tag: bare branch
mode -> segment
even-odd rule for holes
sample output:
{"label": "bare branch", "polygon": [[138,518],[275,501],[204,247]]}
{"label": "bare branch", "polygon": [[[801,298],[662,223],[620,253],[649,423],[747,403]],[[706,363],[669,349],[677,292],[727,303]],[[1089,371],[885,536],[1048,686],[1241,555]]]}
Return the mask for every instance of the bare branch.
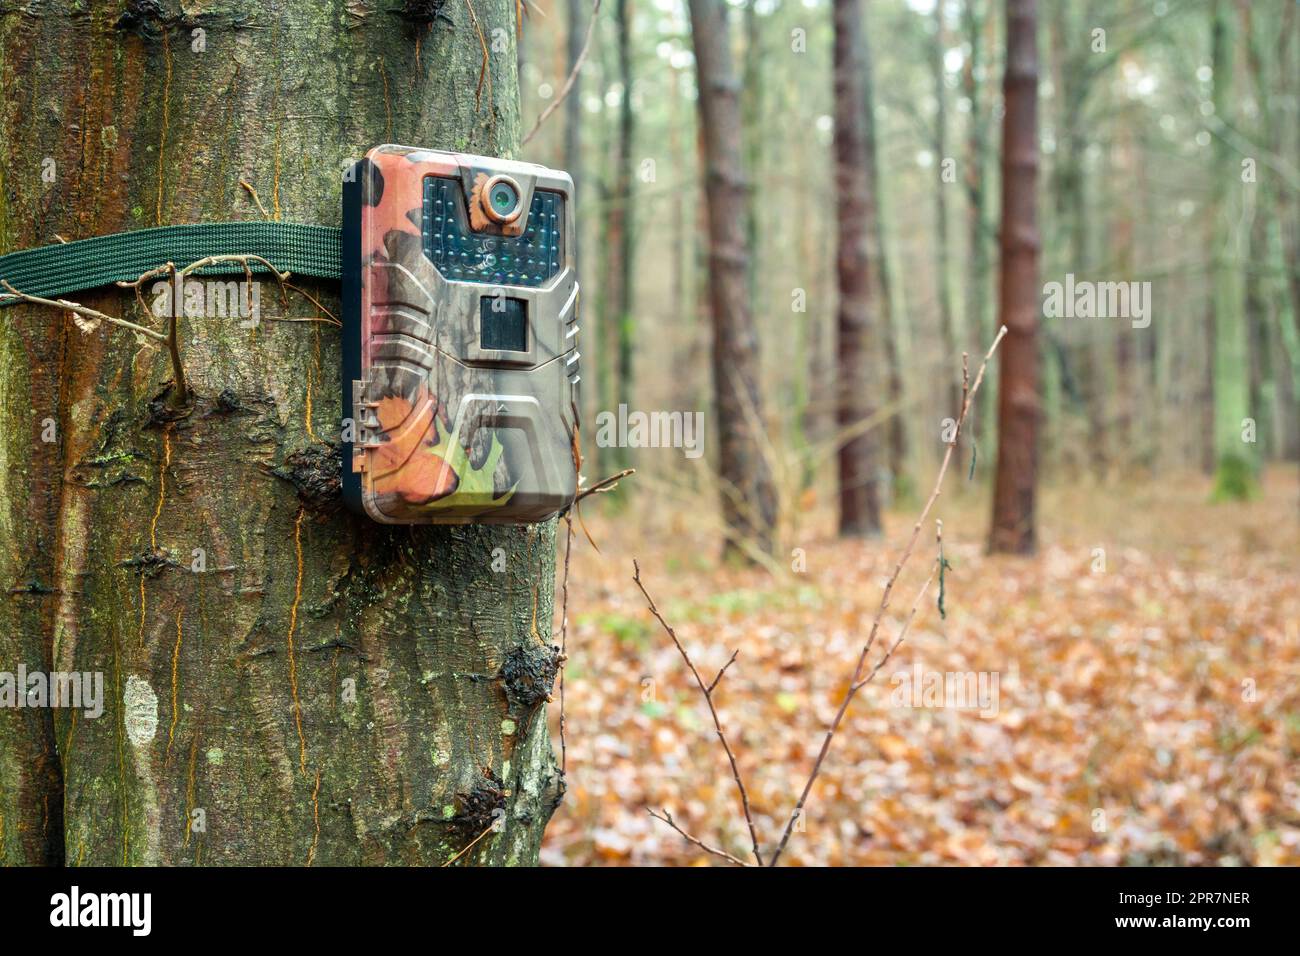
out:
{"label": "bare branch", "polygon": [[[930,574],[917,593],[909,613],[902,626],[896,639],[881,658],[862,679],[852,686],[851,692],[855,693],[871,681],[886,664],[903,641],[932,582],[940,567],[943,557],[938,557],[932,566]],[[939,522],[939,530],[936,541],[941,541],[941,522]]]}
{"label": "bare branch", "polygon": [[[71,301],[50,299],[21,292],[4,279],[0,281],[9,294],[0,296],[0,305],[7,300],[18,300],[60,309],[97,322],[101,321],[142,335],[156,342],[165,344],[172,364],[176,403],[182,407],[188,404],[190,395],[180,351],[179,336],[179,315],[172,315],[165,333],[103,313]],[[281,272],[262,256],[243,254],[216,254],[201,258],[180,269],[171,262],[146,271],[134,280],[118,280],[115,284],[120,288],[132,289],[142,310],[148,312],[141,294],[141,288],[149,280],[167,277],[173,282],[183,281],[190,273],[211,266],[231,262],[241,264],[251,288],[253,263],[259,264],[273,275],[279,284],[283,303],[288,304],[288,288],[294,288],[330,318],[284,318],[277,321],[312,322],[319,321],[341,326],[340,322],[312,296],[303,290],[288,284],[289,272]],[[256,194],[248,184],[241,182],[256,199]]]}
{"label": "bare branch", "polygon": [[717,679],[710,685],[706,686],[692,660],[673,629],[663,617],[641,580],[639,566],[634,558],[634,580],[647,602],[649,609],[670,637],[690,670],[705,699],[713,719],[717,736],[725,750],[740,796],[742,808],[753,846],[753,852],[759,866],[763,864],[746,789],[734,754],[722,728],[718,714],[712,699],[712,689],[717,684]]}
{"label": "bare branch", "polygon": [[172,362],[174,379],[176,387],[176,400],[177,406],[183,408],[189,404],[190,395],[179,348],[178,329],[179,317],[175,308],[168,324],[167,341],[168,351]]}
{"label": "bare branch", "polygon": [[[896,582],[913,552],[921,529],[941,491],[943,480],[952,458],[963,426],[982,381],[988,364],[1007,332],[1005,324],[999,331],[983,360],[974,381],[965,395],[952,439],[946,450],[932,491],[914,527],[910,537],[886,584],[867,639],[848,682],[847,689],[840,706],[825,736],[808,778],[769,864],[775,865],[789,840],[796,821],[805,805],[837,731],[856,692],[869,678],[864,679],[868,656],[874,643]],[[922,595],[929,584],[928,579],[922,590]],[[894,651],[891,646],[885,659]],[[899,639],[906,633],[906,625]],[[918,594],[917,605],[921,598]]]}
{"label": "bare branch", "polygon": [[222,263],[237,263],[243,266],[247,278],[251,285],[251,274],[250,263],[257,263],[275,276],[281,287],[282,295],[291,273],[278,271],[267,259],[257,255],[237,254],[215,254],[197,260],[178,270],[171,262],[147,271],[134,280],[120,280],[116,283],[119,287],[139,290],[142,285],[149,280],[166,276],[183,279],[198,270]]}
{"label": "bare branch", "polygon": [[488,82],[489,96],[491,98],[491,75],[488,69],[489,55],[485,37],[471,0],[464,0],[470,16],[471,22],[481,46],[482,56],[478,81],[476,89],[475,104],[476,111],[481,104],[481,97],[485,80]]}
{"label": "bare branch", "polygon": [[745,862],[720,849],[708,845],[681,828],[674,822],[670,813],[665,809],[662,816],[658,815],[651,809],[647,808],[647,812],[656,819],[667,824],[681,835],[684,839],[710,854],[724,859],[738,866],[749,866]]}
{"label": "bare branch", "polygon": [[618,473],[602,479],[591,486],[580,491],[575,498],[575,503],[592,494],[613,491],[623,479],[636,473],[636,469],[628,468]]}
{"label": "bare branch", "polygon": [[241,179],[238,184],[247,191],[264,217],[268,220],[272,218],[262,203],[255,189],[250,183],[245,180]]}
{"label": "bare branch", "polygon": [[479,842],[490,833],[495,825],[495,821],[491,824],[460,851],[454,856],[442,864],[442,867],[449,867],[468,852]]}
{"label": "bare branch", "polygon": [[521,141],[521,147],[527,145],[547,119],[553,114],[569,95],[584,64],[589,52],[594,32],[596,17],[601,5],[601,0],[594,0],[592,12],[587,28],[582,48],[569,74],[556,97],[541,113],[534,125]]}
{"label": "bare branch", "polygon": [[[286,281],[284,284],[290,289],[300,294],[318,308],[321,312],[325,313],[334,324],[341,328],[342,324],[336,316],[322,305],[315,297],[311,295],[301,288],[293,284]],[[289,274],[285,273],[286,277]]]}
{"label": "bare branch", "polygon": [[719,671],[712,682],[708,685],[707,692],[711,693],[721,680],[727,670],[738,657],[739,649],[737,649]]}
{"label": "bare branch", "polygon": [[48,306],[77,314],[92,320],[105,322],[145,336],[159,342],[165,342],[167,337],[164,333],[121,319],[110,316],[98,311],[67,300],[54,300],[24,293],[16,289],[6,280],[0,280],[1,284],[8,290],[9,296],[0,296],[0,299],[12,298],[35,304]]}

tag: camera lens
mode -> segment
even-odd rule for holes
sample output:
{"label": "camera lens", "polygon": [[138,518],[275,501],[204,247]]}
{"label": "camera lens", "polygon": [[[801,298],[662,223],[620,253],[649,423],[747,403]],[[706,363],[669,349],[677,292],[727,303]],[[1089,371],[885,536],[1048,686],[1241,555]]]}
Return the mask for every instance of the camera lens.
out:
{"label": "camera lens", "polygon": [[519,188],[511,179],[501,176],[488,181],[483,203],[488,216],[499,222],[514,222],[519,216],[520,211]]}
{"label": "camera lens", "polygon": [[515,187],[506,181],[498,181],[490,190],[489,199],[492,209],[498,216],[505,217],[514,211],[519,202],[519,195]]}

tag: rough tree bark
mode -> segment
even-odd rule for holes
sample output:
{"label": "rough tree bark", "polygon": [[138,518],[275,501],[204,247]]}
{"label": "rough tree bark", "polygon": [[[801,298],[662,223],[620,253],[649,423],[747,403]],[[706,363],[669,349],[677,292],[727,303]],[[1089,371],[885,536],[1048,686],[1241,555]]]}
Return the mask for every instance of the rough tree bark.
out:
{"label": "rough tree bark", "polygon": [[726,0],[689,0],[697,74],[699,123],[709,237],[709,294],[712,338],[711,349],[714,397],[719,433],[718,465],[723,515],[728,532],[725,555],[743,557],[748,546],[770,553],[777,510],[776,496],[768,462],[762,453],[763,404],[759,386],[759,343],[752,314],[748,283],[749,250],[745,237],[747,184],[742,159],[742,133],[738,86],[732,60]]}
{"label": "rough tree bark", "polygon": [[851,536],[877,535],[881,529],[875,433],[863,430],[875,412],[874,389],[870,367],[872,323],[872,309],[868,254],[868,217],[870,202],[864,124],[865,109],[862,78],[862,21],[860,0],[833,0],[834,35],[833,52],[835,201],[837,238],[837,424],[842,434],[838,459],[840,535]]}
{"label": "rough tree bark", "polygon": [[990,545],[991,551],[1026,554],[1036,549],[1035,508],[1040,413],[1038,331],[1040,304],[1039,271],[1040,240],[1037,221],[1037,188],[1039,161],[1037,110],[1038,61],[1036,0],[1008,0],[1002,153],[1000,297],[998,312],[1008,332],[1002,351],[999,396],[998,448]]}
{"label": "rough tree bark", "polygon": [[[103,672],[104,712],[97,720],[63,709],[0,711],[0,860],[28,864],[428,864],[446,861],[500,821],[462,860],[495,864],[532,862],[562,787],[550,750],[543,700],[556,664],[551,645],[554,527],[381,527],[338,510],[339,333],[327,323],[271,321],[321,315],[300,296],[283,308],[272,284],[263,285],[263,324],[249,331],[222,317],[183,321],[183,357],[195,404],[179,412],[166,402],[171,367],[161,354],[106,326],[85,334],[59,313],[23,305],[0,314],[0,581],[0,668]],[[406,17],[372,4],[314,0],[272,5],[151,3],[85,3],[63,0],[0,16],[4,112],[0,132],[0,251],[169,223],[264,218],[243,179],[274,218],[338,225],[344,161],[388,140],[509,156],[519,131],[515,51],[491,57],[478,106],[481,47],[467,6],[443,7],[452,22],[431,22],[430,4],[405,4]],[[75,298],[104,311],[153,325],[127,292],[102,288]],[[478,26],[515,36],[512,0],[475,0]],[[303,283],[329,310],[337,312],[337,287]],[[42,421],[53,420],[58,440],[41,441]],[[50,184],[39,175],[47,156],[58,173]]]}

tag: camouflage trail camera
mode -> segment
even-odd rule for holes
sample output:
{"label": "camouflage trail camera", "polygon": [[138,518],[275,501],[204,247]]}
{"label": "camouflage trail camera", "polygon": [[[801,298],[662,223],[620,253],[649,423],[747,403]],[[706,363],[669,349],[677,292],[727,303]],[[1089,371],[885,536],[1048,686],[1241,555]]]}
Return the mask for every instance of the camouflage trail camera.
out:
{"label": "camouflage trail camera", "polygon": [[572,444],[578,380],[578,287],[574,260],[572,182],[568,174],[525,163],[384,144],[371,150],[346,174],[343,192],[343,409],[355,422],[355,441],[344,443],[344,496],[352,508],[384,523],[534,522],[557,513],[574,500],[577,479]]}

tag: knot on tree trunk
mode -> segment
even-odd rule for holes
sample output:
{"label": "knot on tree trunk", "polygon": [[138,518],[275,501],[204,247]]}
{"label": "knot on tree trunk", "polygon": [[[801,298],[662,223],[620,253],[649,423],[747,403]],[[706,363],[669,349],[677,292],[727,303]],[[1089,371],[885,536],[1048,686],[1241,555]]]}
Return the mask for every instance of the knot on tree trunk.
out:
{"label": "knot on tree trunk", "polygon": [[436,20],[440,19],[448,23],[453,23],[450,16],[443,10],[447,0],[405,0],[400,10],[393,11],[398,16],[411,23],[430,25]]}
{"label": "knot on tree trunk", "polygon": [[115,23],[115,29],[136,34],[146,40],[156,40],[160,35],[158,25],[162,23],[164,14],[160,3],[156,0],[128,0],[126,8]]}
{"label": "knot on tree trunk", "polygon": [[329,514],[337,510],[341,502],[341,473],[342,463],[340,446],[335,443],[313,444],[287,455],[283,467],[273,469],[272,473],[293,485],[305,510],[319,514]]}
{"label": "knot on tree trunk", "polygon": [[559,665],[560,652],[557,646],[544,646],[532,641],[526,641],[516,647],[507,655],[499,675],[503,681],[511,715],[517,717],[525,716],[550,696]]}
{"label": "knot on tree trunk", "polygon": [[452,827],[467,836],[476,836],[495,824],[498,815],[504,813],[507,796],[502,780],[490,769],[484,768],[482,775],[468,792],[457,793],[455,800],[455,813],[449,821]]}

